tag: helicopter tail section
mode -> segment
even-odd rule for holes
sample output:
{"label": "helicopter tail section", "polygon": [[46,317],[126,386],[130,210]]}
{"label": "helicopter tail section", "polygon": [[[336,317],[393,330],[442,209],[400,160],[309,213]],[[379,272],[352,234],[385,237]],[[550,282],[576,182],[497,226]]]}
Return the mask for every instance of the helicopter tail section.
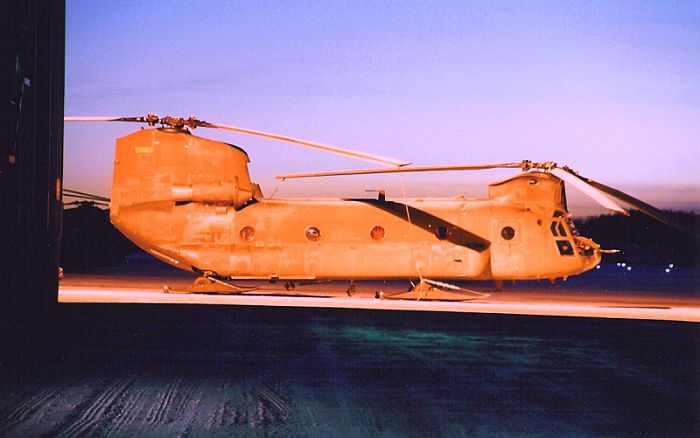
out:
{"label": "helicopter tail section", "polygon": [[160,258],[172,264],[182,259],[181,254],[167,251],[177,239],[182,239],[188,214],[179,206],[195,204],[231,211],[241,208],[262,195],[257,184],[251,182],[248,170],[248,155],[240,148],[224,143],[195,136],[184,130],[166,128],[140,130],[117,140],[111,200],[110,219],[117,228],[138,245]]}
{"label": "helicopter tail section", "polygon": [[249,160],[244,150],[232,145],[195,136],[186,131],[173,129],[144,129],[117,140],[115,159],[112,200],[113,207],[117,210],[122,207],[138,204],[166,201],[173,202],[197,202],[228,203],[237,208],[250,201],[259,189],[250,179],[247,164]]}

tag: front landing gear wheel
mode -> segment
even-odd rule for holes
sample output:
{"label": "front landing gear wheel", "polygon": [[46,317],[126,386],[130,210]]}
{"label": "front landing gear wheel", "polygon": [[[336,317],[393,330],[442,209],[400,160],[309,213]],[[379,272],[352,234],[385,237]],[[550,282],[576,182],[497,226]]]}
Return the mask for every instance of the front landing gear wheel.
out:
{"label": "front landing gear wheel", "polygon": [[287,291],[293,291],[295,288],[295,283],[290,281],[287,281],[284,286]]}

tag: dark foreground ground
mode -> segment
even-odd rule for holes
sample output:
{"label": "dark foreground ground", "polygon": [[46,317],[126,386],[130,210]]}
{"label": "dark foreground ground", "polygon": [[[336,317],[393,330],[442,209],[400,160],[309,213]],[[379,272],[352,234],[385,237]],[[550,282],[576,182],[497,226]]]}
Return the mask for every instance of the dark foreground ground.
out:
{"label": "dark foreground ground", "polygon": [[304,436],[407,436],[504,435],[691,436],[700,434],[699,324],[685,323],[600,319],[318,309],[265,308],[220,306],[62,304],[51,329],[37,332],[21,325],[4,334],[15,340],[3,346],[0,367],[0,436],[220,436],[243,435]]}

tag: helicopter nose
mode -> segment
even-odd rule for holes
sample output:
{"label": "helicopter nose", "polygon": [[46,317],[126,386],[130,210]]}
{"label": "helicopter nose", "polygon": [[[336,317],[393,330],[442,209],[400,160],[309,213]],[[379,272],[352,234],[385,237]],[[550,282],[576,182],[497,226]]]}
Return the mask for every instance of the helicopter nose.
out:
{"label": "helicopter nose", "polygon": [[583,271],[588,271],[594,269],[598,265],[599,265],[602,259],[602,252],[597,248],[593,249],[593,248],[587,252],[581,251],[583,266]]}
{"label": "helicopter nose", "polygon": [[602,258],[602,251],[599,245],[590,239],[576,235],[575,239],[584,263],[584,269],[588,270],[592,269],[599,264]]}

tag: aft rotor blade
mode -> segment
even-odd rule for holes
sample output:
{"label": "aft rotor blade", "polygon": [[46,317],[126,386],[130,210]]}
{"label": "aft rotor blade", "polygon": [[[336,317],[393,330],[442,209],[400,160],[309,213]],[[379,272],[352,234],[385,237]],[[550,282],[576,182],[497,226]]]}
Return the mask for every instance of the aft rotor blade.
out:
{"label": "aft rotor blade", "polygon": [[625,215],[630,215],[627,211],[602,192],[577,175],[565,169],[557,167],[553,167],[549,172],[578,189],[585,194],[604,207]]}
{"label": "aft rotor blade", "polygon": [[64,122],[142,122],[148,122],[146,118],[142,116],[134,117],[104,117],[82,116],[64,116]]}
{"label": "aft rotor blade", "polygon": [[193,117],[186,119],[178,117],[160,117],[155,114],[148,114],[147,116],[137,117],[64,117],[64,122],[140,122],[147,123],[152,126],[156,124],[161,124],[179,128],[188,127],[193,129],[199,127],[205,127],[215,129],[219,129],[281,141],[325,151],[358,159],[385,165],[399,167],[411,164],[410,162],[403,161],[396,159],[342,148],[271,133],[243,128],[206,122]]}
{"label": "aft rotor blade", "polygon": [[71,201],[73,202],[63,203],[64,206],[69,206],[76,205],[80,206],[85,205],[97,206],[106,207],[110,207],[110,204],[108,203],[96,201]]}
{"label": "aft rotor blade", "polygon": [[216,124],[203,121],[199,121],[198,126],[220,129],[250,135],[281,141],[325,151],[366,161],[373,162],[396,167],[405,166],[412,163],[387,157],[322,144],[294,138],[271,133],[247,129],[238,127]]}
{"label": "aft rotor blade", "polygon": [[439,165],[425,166],[403,167],[388,169],[383,168],[322,172],[313,173],[293,174],[276,176],[277,179],[286,180],[284,179],[306,178],[340,176],[378,174],[395,173],[424,172],[447,171],[456,171],[483,170],[501,168],[522,168],[523,163],[502,163],[498,164],[477,164],[455,165]]}
{"label": "aft rotor blade", "polygon": [[109,198],[84,192],[77,191],[65,188],[63,190],[63,195],[71,197],[89,199],[106,202],[110,202]]}

